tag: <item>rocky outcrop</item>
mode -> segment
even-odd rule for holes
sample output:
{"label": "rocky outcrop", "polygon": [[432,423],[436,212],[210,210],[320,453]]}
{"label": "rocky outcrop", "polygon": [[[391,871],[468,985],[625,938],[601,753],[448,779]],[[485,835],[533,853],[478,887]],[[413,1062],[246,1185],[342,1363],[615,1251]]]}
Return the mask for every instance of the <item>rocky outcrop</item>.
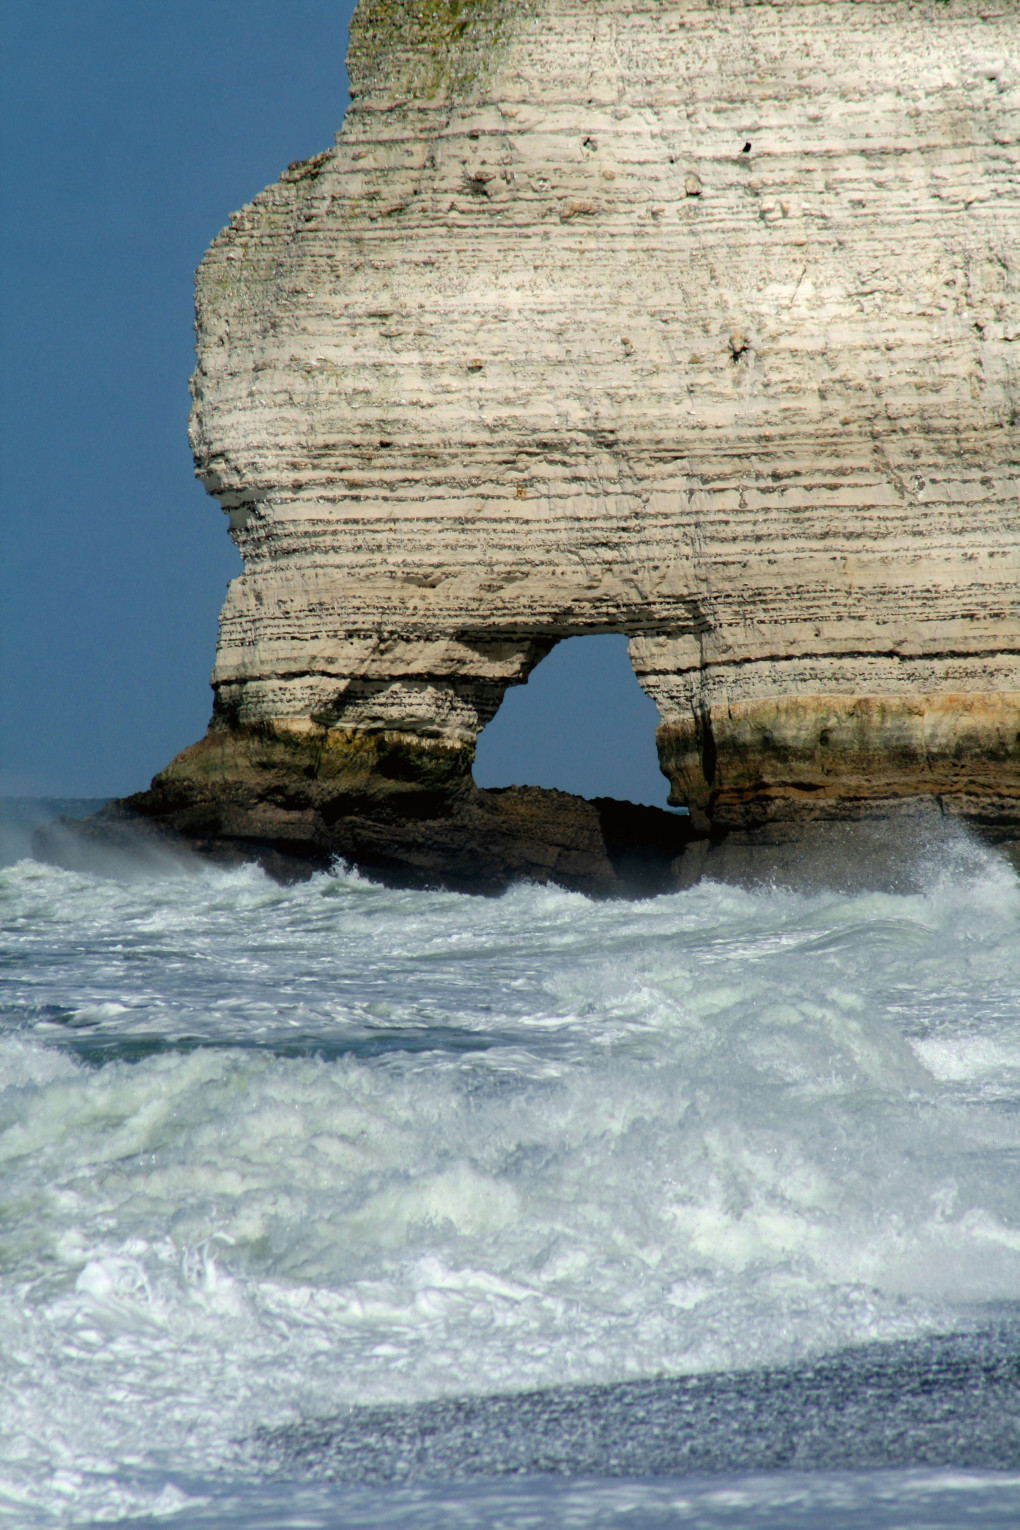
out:
{"label": "rocky outcrop", "polygon": [[1008,828],[1020,819],[1020,534],[1017,411],[1020,400],[1020,32],[1015,5],[985,0],[731,0],[360,0],[350,31],[351,106],[333,149],[297,165],[230,220],[199,269],[192,439],[199,476],[225,509],[245,564],[222,609],[209,741],[177,759],[138,808],[209,798],[202,762],[216,749],[242,798],[253,729],[303,748],[312,735],[399,815],[398,793],[379,762],[392,747],[428,795],[435,759],[457,759],[465,783],[475,735],[558,638],[591,632],[625,632],[637,678],[660,710],[660,764],[698,833],[753,832],[935,796],[946,811]]}
{"label": "rocky outcrop", "polygon": [[516,879],[552,883],[599,896],[644,896],[671,890],[697,878],[703,862],[684,863],[685,850],[697,837],[688,818],[645,806],[530,787],[481,791],[470,778],[471,750],[444,740],[414,741],[393,731],[276,728],[270,724],[215,731],[180,755],[145,792],[112,804],[81,823],[64,820],[35,832],[35,853],[66,866],[115,872],[133,864],[162,865],[188,847],[227,865],[256,860],[281,879],[307,876],[340,857],[395,885],[448,887],[475,892],[499,892]]}

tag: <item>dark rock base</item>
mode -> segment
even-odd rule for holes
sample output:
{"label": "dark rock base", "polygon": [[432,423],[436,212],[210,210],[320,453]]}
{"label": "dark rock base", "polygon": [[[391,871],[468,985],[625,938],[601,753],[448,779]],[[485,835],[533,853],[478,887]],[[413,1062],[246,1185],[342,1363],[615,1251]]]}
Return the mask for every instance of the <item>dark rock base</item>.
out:
{"label": "dark rock base", "polygon": [[140,867],[195,854],[226,866],[254,862],[282,881],[301,879],[342,859],[390,885],[445,888],[480,893],[500,893],[516,881],[550,883],[598,896],[651,896],[678,887],[679,862],[691,838],[688,819],[659,810],[606,798],[591,801],[557,791],[519,787],[465,793],[441,815],[421,818],[352,812],[327,829],[304,813],[273,813],[262,824],[257,809],[225,813],[221,823],[189,821],[189,813],[148,813],[147,794],[109,804],[98,813],[79,821],[63,820],[35,831],[32,849],[39,858],[74,869],[115,870],[126,861]]}
{"label": "dark rock base", "polygon": [[78,822],[63,822],[37,830],[32,847],[40,858],[73,868],[118,872],[198,855],[229,866],[255,861],[280,880],[301,879],[341,859],[391,886],[434,887],[494,895],[518,881],[549,883],[595,896],[644,897],[688,887],[703,877],[744,884],[771,882],[807,888],[911,890],[925,880],[938,858],[980,842],[1000,846],[1015,863],[1020,827],[1011,821],[983,822],[960,815],[959,801],[931,795],[833,803],[828,820],[787,818],[752,827],[705,826],[687,816],[606,798],[590,800],[538,786],[480,790],[471,778],[472,751],[465,745],[404,735],[266,728],[214,731],[180,755],[143,791]]}
{"label": "dark rock base", "polygon": [[608,799],[589,800],[563,792],[533,787],[480,790],[470,776],[472,752],[464,746],[394,734],[346,734],[338,729],[301,733],[265,728],[214,732],[180,756],[143,792],[114,803],[81,823],[63,823],[38,831],[33,845],[39,857],[74,867],[94,866],[112,856],[147,859],[196,853],[226,865],[254,861],[281,880],[306,876],[340,858],[390,884],[496,893],[517,881],[548,882],[598,896],[649,896],[677,886],[676,864],[694,835],[685,815]]}

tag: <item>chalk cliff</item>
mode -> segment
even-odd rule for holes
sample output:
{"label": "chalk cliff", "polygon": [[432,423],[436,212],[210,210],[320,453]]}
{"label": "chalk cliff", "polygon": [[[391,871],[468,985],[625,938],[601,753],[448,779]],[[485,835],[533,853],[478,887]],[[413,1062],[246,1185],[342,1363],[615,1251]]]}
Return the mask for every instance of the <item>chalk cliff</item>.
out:
{"label": "chalk cliff", "polygon": [[660,710],[659,760],[696,833],[754,832],[933,795],[945,811],[1003,827],[1020,823],[1020,12],[1011,0],[359,0],[348,55],[352,103],[333,148],[299,164],[229,220],[199,269],[192,439],[198,474],[226,511],[245,564],[222,609],[211,733],[158,776],[140,810],[214,826],[230,801],[240,839],[255,792],[286,838],[301,813],[355,857],[348,820],[391,814],[393,864],[405,826],[480,797],[469,781],[473,742],[504,696],[562,636],[625,632],[637,678]]}

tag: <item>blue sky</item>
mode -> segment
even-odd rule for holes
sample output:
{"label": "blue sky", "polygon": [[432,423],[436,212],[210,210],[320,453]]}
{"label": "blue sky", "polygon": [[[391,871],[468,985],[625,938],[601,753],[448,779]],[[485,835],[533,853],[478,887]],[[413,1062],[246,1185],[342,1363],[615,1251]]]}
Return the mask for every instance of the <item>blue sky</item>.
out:
{"label": "blue sky", "polygon": [[[192,278],[203,251],[232,211],[277,177],[287,163],[330,146],[347,102],[344,60],[350,0],[175,0],[171,6],[128,0],[0,0],[4,45],[0,69],[2,278],[0,492],[0,794],[107,795],[135,791],[207,725],[217,615],[227,583],[240,566],[222,515],[194,479],[185,431],[192,360]],[[655,712],[622,663],[622,638],[561,644],[508,704],[483,746],[479,778],[492,785],[518,780],[663,802],[666,788],[653,760]],[[569,694],[573,726],[564,731],[562,709]]]}

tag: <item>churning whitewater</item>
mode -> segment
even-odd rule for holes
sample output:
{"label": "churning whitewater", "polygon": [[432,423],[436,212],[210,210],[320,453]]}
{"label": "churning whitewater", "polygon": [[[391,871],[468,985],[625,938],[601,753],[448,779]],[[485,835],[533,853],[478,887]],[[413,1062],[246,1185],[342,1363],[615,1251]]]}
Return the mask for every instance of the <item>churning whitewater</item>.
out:
{"label": "churning whitewater", "polygon": [[[784,1465],[832,1496],[826,1524],[884,1524],[838,1473],[880,1467],[902,1524],[938,1485],[915,1474],[927,1465],[985,1472],[954,1485],[993,1511],[1020,1459],[1016,1367],[1020,1273],[1020,885],[1008,863],[961,836],[915,851],[903,845],[903,890],[855,893],[702,885],[645,902],[600,902],[526,885],[495,899],[381,888],[343,869],[283,888],[258,871],[177,864],[100,878],[22,860],[1,870],[0,1184],[0,1520],[42,1526],[155,1515],[180,1523],[283,1523],[281,1503],[348,1493],[347,1523],[535,1524],[536,1501],[559,1523],[800,1524],[790,1495],[768,1519]],[[891,1443],[887,1416],[937,1376],[955,1435],[915,1411]],[[743,1518],[711,1474],[764,1471]],[[663,1483],[694,1470],[682,1515]],[[850,1396],[830,1434],[816,1424]],[[774,1420],[780,1392],[788,1415],[781,1440]],[[611,1484],[644,1481],[637,1499]]]}

